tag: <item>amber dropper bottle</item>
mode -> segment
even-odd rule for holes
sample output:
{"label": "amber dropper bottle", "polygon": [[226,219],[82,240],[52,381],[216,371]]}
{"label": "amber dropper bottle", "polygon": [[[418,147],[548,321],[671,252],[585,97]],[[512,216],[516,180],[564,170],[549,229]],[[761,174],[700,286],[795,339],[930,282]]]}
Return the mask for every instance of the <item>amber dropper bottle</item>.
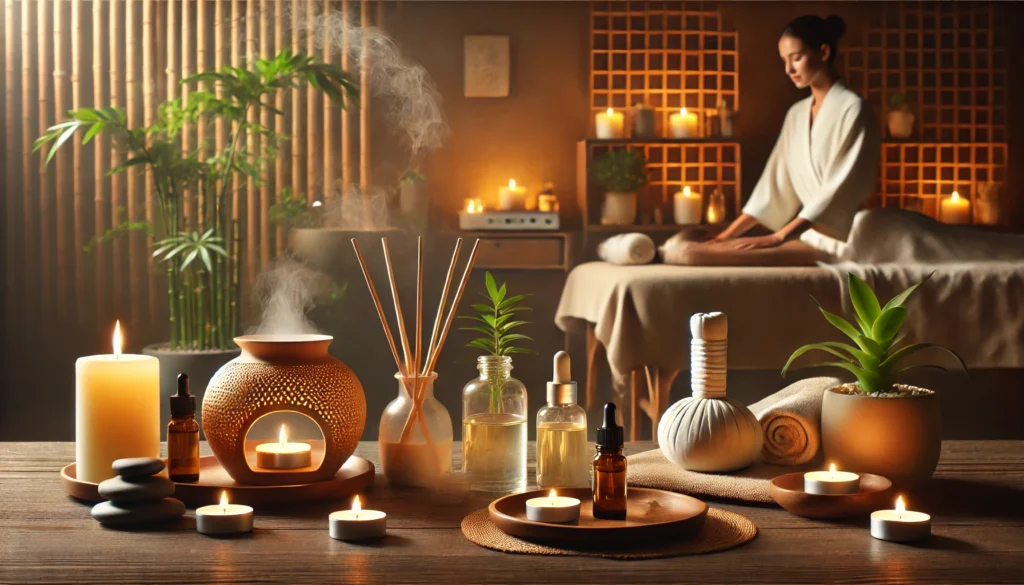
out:
{"label": "amber dropper bottle", "polygon": [[195,418],[195,397],[189,393],[189,377],[183,373],[177,377],[177,394],[170,398],[171,421],[168,426],[167,440],[168,444],[168,469],[170,479],[175,482],[188,483],[198,482],[199,476],[199,426]]}
{"label": "amber dropper bottle", "polygon": [[626,518],[627,491],[626,476],[626,458],[622,455],[623,443],[623,428],[615,423],[616,405],[610,402],[605,404],[603,425],[597,429],[597,453],[594,459],[593,496],[593,514],[595,518],[622,520]]}

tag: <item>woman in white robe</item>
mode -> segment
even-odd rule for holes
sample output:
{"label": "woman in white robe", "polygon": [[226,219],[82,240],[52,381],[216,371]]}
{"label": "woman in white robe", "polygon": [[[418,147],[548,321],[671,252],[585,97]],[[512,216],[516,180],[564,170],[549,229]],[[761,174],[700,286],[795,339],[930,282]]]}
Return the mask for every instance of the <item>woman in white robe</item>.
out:
{"label": "woman in white robe", "polygon": [[[761,177],[740,216],[714,239],[717,245],[735,250],[773,248],[797,237],[813,245],[828,238],[845,242],[858,207],[875,190],[881,143],[879,128],[867,103],[840,82],[833,68],[839,38],[846,28],[839,16],[820,17],[809,15],[797,18],[788,25],[779,42],[779,51],[787,73],[798,88],[810,87],[811,95],[793,105],[788,112],[780,135]],[[771,230],[773,234],[757,237],[739,237],[759,224]]]}

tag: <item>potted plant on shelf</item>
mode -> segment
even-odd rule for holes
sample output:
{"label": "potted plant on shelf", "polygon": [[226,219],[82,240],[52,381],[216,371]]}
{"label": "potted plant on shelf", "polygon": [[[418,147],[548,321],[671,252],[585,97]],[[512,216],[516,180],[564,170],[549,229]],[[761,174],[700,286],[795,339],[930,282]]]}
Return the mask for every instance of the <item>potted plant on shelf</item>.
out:
{"label": "potted plant on shelf", "polygon": [[648,181],[646,162],[642,154],[633,150],[620,149],[610,151],[596,159],[593,163],[591,172],[595,180],[602,184],[606,190],[601,223],[613,225],[627,225],[635,222],[637,210],[637,191],[646,185]]}
{"label": "potted plant on shelf", "polygon": [[912,135],[915,118],[914,114],[911,110],[910,101],[907,95],[901,92],[891,94],[889,102],[888,121],[888,126],[891,137],[897,139],[904,139],[908,138]]}
{"label": "potted plant on shelf", "polygon": [[517,342],[532,341],[531,337],[512,331],[530,322],[517,319],[516,313],[531,310],[520,303],[529,295],[508,296],[506,284],[498,286],[489,270],[485,275],[485,283],[487,304],[476,304],[472,306],[478,314],[459,318],[476,321],[474,325],[462,329],[484,334],[466,345],[488,353],[478,358],[479,377],[469,382],[463,390],[463,469],[470,489],[492,492],[522,491],[526,486],[527,390],[521,382],[511,377],[512,355],[534,353],[529,349],[517,346]]}
{"label": "potted plant on shelf", "polygon": [[853,274],[848,274],[849,294],[855,313],[856,327],[845,319],[818,306],[826,320],[850,338],[856,346],[838,342],[815,343],[800,347],[791,356],[782,371],[783,376],[795,360],[810,350],[824,351],[839,359],[822,364],[839,367],[852,373],[858,382],[834,387],[824,393],[821,417],[822,446],[827,460],[846,470],[879,474],[897,482],[911,482],[930,478],[937,464],[941,446],[941,425],[938,400],[935,391],[894,383],[898,376],[908,370],[921,367],[945,368],[932,365],[915,365],[900,367],[903,360],[926,348],[938,348],[950,353],[966,372],[966,367],[961,357],[953,351],[933,343],[900,344],[903,338],[899,331],[907,315],[904,303],[920,283],[915,284],[894,297],[883,307],[867,284]]}
{"label": "potted plant on shelf", "polygon": [[[125,160],[107,173],[111,175],[144,168],[151,176],[160,219],[158,227],[141,224],[145,231],[157,234],[152,260],[164,266],[167,282],[169,342],[146,347],[144,352],[161,359],[161,393],[166,397],[175,392],[177,373],[187,371],[196,389],[203,390],[215,370],[239,353],[233,342],[239,324],[240,238],[238,219],[231,216],[232,185],[250,178],[259,186],[285,137],[249,119],[250,113],[264,108],[277,116],[285,113],[270,106],[274,93],[307,83],[341,107],[356,95],[356,86],[339,66],[315,62],[313,58],[286,50],[269,59],[256,59],[249,68],[224,67],[218,72],[206,72],[181,80],[183,84],[202,82],[215,84],[218,92],[192,91],[186,105],[176,98],[159,105],[156,120],[146,127],[130,127],[124,109],[111,106],[81,109],[68,112],[68,119],[49,128],[34,144],[34,151],[52,143],[46,162],[79,130],[84,131],[83,144],[102,132],[110,134]],[[190,151],[182,150],[182,135],[185,127],[216,122],[229,129],[222,149],[216,153],[207,142]],[[185,192],[196,194],[198,213],[194,224],[186,224]],[[248,135],[255,133],[263,139],[265,149],[253,152],[246,149]],[[115,233],[139,230],[140,221],[119,225]]]}

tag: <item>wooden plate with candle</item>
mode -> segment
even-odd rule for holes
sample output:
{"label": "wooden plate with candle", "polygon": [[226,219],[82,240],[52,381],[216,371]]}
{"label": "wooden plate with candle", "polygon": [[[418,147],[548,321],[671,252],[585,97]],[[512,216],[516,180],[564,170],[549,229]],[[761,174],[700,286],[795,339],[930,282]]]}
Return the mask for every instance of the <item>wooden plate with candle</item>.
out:
{"label": "wooden plate with candle", "polygon": [[792,514],[808,518],[827,519],[835,519],[862,516],[868,516],[871,512],[889,507],[892,501],[890,493],[892,484],[887,478],[875,474],[860,473],[859,492],[849,494],[819,494],[809,493],[804,490],[804,472],[794,472],[775,477],[770,482],[770,494],[777,503]]}
{"label": "wooden plate with candle", "polygon": [[548,496],[550,490],[539,490],[505,496],[491,503],[488,509],[491,521],[505,533],[523,538],[554,543],[570,543],[612,546],[618,544],[633,546],[640,544],[687,538],[694,535],[702,526],[708,509],[706,504],[690,496],[662,490],[629,487],[627,493],[627,515],[625,520],[607,520],[594,518],[592,510],[592,491],[588,488],[567,488],[557,490],[557,495],[576,498],[581,501],[579,520],[572,523],[558,524],[537,522],[527,519],[526,500]]}
{"label": "wooden plate with candle", "polygon": [[[341,499],[363,491],[372,484],[375,471],[374,465],[365,459],[352,455],[331,479],[314,483],[276,486],[244,485],[235,482],[213,456],[200,457],[200,480],[196,483],[176,483],[173,497],[179,499],[189,507],[199,507],[217,502],[221,492],[227,490],[230,494],[230,503],[261,507],[268,507],[306,502]],[[76,499],[93,502],[104,500],[98,494],[98,484],[76,479],[76,465],[72,463],[61,469],[61,479],[65,492]],[[160,475],[166,477],[165,469]]]}

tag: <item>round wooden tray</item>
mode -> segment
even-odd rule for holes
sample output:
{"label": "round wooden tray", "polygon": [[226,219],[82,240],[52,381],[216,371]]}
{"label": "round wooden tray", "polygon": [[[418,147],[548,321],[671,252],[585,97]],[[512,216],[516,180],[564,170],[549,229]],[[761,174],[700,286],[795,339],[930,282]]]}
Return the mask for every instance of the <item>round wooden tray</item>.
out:
{"label": "round wooden tray", "polygon": [[558,490],[558,495],[579,498],[581,502],[579,519],[576,523],[558,524],[536,522],[526,519],[525,502],[531,498],[546,496],[550,490],[539,490],[506,496],[492,502],[488,508],[491,521],[504,532],[517,537],[554,543],[577,543],[613,546],[617,543],[630,546],[669,539],[682,539],[693,535],[701,528],[707,513],[708,505],[692,497],[662,490],[630,487],[627,492],[627,516],[625,520],[606,520],[593,517],[592,490],[585,488],[569,488]]}
{"label": "round wooden tray", "polygon": [[[200,458],[200,479],[198,483],[175,483],[175,497],[191,508],[216,503],[219,499],[221,491],[228,490],[231,503],[262,507],[322,500],[340,499],[363,491],[373,483],[375,469],[372,463],[362,458],[354,456],[350,457],[332,479],[306,484],[271,486],[243,485],[235,482],[213,456],[205,456]],[[61,469],[61,480],[65,493],[77,499],[92,502],[104,500],[98,492],[98,484],[76,479],[76,464],[72,463]],[[166,470],[160,474],[166,476]]]}
{"label": "round wooden tray", "polygon": [[808,518],[827,519],[835,519],[869,515],[873,511],[892,508],[893,502],[891,491],[892,483],[886,478],[875,474],[860,473],[860,492],[853,494],[841,494],[829,495],[806,493],[803,488],[804,472],[796,472],[775,477],[770,482],[770,494],[779,505],[792,514]]}

